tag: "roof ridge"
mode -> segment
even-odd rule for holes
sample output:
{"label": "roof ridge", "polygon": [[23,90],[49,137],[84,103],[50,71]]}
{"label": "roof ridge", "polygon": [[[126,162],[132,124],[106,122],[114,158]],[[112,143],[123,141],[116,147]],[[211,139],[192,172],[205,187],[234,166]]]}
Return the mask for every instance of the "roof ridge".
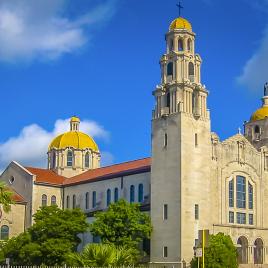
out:
{"label": "roof ridge", "polygon": [[[137,159],[115,164],[103,167],[101,167],[89,170],[82,173],[69,178],[66,178],[66,182],[67,181],[71,179],[75,178],[87,173],[93,173],[97,171],[111,168],[117,166],[126,164],[140,161],[144,160],[151,159],[151,157],[144,157],[146,158]],[[108,174],[112,174],[117,172],[111,172]],[[137,168],[134,168],[131,170],[135,169]]]}
{"label": "roof ridge", "polygon": [[[94,170],[100,169],[107,168],[115,166],[129,163],[143,160],[147,159],[151,159],[151,157],[147,157],[143,158],[134,160],[130,160],[125,162],[118,163],[107,166],[101,167],[95,169],[91,169]],[[87,170],[86,172],[88,172]]]}

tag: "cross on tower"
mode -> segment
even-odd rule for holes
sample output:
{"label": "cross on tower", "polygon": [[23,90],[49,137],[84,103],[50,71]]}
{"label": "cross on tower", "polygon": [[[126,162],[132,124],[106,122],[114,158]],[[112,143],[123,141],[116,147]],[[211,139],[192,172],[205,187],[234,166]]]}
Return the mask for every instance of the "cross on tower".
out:
{"label": "cross on tower", "polygon": [[177,5],[177,6],[179,9],[179,16],[181,16],[181,10],[183,9],[183,5],[182,7],[180,0],[178,4]]}

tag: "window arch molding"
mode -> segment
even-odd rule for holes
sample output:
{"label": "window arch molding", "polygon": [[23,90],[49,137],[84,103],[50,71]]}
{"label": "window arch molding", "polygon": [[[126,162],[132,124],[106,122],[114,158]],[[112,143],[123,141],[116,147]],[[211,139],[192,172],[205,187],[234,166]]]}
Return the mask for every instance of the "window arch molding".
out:
{"label": "window arch molding", "polygon": [[90,168],[91,166],[91,154],[88,150],[85,154],[84,158],[84,162],[85,168]]}
{"label": "window arch molding", "polygon": [[52,153],[52,166],[51,164],[53,170],[54,169],[56,168],[56,164],[57,158],[55,150],[53,150]]}
{"label": "window arch molding", "polygon": [[41,202],[42,206],[42,207],[47,206],[47,201],[48,199],[46,194],[42,194]]}
{"label": "window arch molding", "polygon": [[241,264],[247,264],[248,262],[248,248],[249,244],[248,242],[249,240],[247,236],[244,235],[237,238],[237,243],[238,259],[238,263]]}
{"label": "window arch molding", "polygon": [[72,149],[68,149],[67,151],[66,160],[67,167],[73,167],[74,161],[74,153]]}
{"label": "window arch molding", "polygon": [[174,70],[173,71],[174,65],[172,61],[168,63],[167,66],[167,76],[173,76]]}
{"label": "window arch molding", "polygon": [[193,48],[193,42],[191,38],[188,38],[187,41],[187,50],[190,52],[192,52]]}
{"label": "window arch molding", "polygon": [[188,75],[190,82],[194,82],[195,74],[195,68],[194,63],[190,61],[188,64]]}
{"label": "window arch molding", "polygon": [[265,249],[264,240],[264,239],[260,237],[257,237],[253,242],[252,244],[254,245],[254,255],[253,253],[254,260],[254,264],[263,264],[264,260]]}
{"label": "window arch molding", "polygon": [[57,199],[55,195],[52,195],[51,198],[51,205],[57,205]]}
{"label": "window arch molding", "polygon": [[178,50],[179,51],[181,52],[184,51],[184,38],[180,36],[179,36],[177,40]]}
{"label": "window arch molding", "polygon": [[256,224],[255,219],[256,221],[256,208],[257,204],[256,199],[256,183],[252,177],[252,176],[244,172],[237,172],[226,178],[225,188],[226,204],[228,204],[228,211],[226,211],[226,222],[230,224],[235,224],[251,226]]}
{"label": "window arch molding", "polygon": [[8,225],[2,225],[0,229],[1,233],[0,231],[0,237],[1,235],[0,239],[3,240],[7,240],[9,239],[9,235],[10,229]]}

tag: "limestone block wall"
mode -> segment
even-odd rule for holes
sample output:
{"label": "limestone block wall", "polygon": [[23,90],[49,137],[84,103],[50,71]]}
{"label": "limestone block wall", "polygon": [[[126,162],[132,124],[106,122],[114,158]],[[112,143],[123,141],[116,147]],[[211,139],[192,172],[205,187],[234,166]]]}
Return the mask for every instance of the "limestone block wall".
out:
{"label": "limestone block wall", "polygon": [[33,175],[16,162],[11,162],[4,172],[2,174],[0,180],[5,181],[8,186],[13,189],[22,196],[27,203],[26,205],[25,218],[25,224],[26,228],[30,227],[32,223],[32,199],[33,179]]}
{"label": "limestone block wall", "polygon": [[25,219],[26,205],[24,204],[13,204],[15,205],[11,205],[11,211],[8,213],[4,213],[6,212],[2,211],[2,215],[0,219],[0,228],[5,225],[9,227],[9,238],[15,237],[16,236],[24,232],[26,227],[25,224]]}
{"label": "limestone block wall", "polygon": [[[114,202],[114,191],[117,187],[119,195],[119,199],[122,198],[130,202],[130,188],[133,184],[135,188],[135,202],[138,202],[138,188],[139,184],[143,184],[143,190],[145,199],[149,199],[150,189],[150,173],[148,172],[136,174],[114,178],[108,180],[104,179],[105,180],[94,181],[76,185],[70,186],[66,186],[64,189],[64,206],[66,209],[67,197],[68,195],[70,199],[70,206],[72,209],[72,199],[75,194],[76,198],[76,205],[82,209],[86,211],[90,211],[98,209],[105,209],[107,206],[107,190],[110,189],[111,191],[111,201]],[[96,208],[92,208],[92,197],[94,190],[96,193],[96,200],[97,204]],[[86,209],[86,193],[90,194],[89,195],[89,200],[88,209]]]}
{"label": "limestone block wall", "polygon": [[51,204],[51,197],[54,196],[56,197],[56,203],[59,208],[62,208],[63,206],[63,191],[61,187],[44,185],[35,183],[33,187],[33,200],[32,215],[36,213],[36,212],[42,205],[42,196],[43,194],[47,196],[47,205],[50,206]]}
{"label": "limestone block wall", "polygon": [[182,114],[181,130],[182,134],[181,139],[181,167],[181,231],[182,259],[189,263],[193,256],[193,249],[198,239],[198,230],[205,229],[209,229],[212,224],[211,219],[211,209],[214,205],[211,201],[211,194],[214,190],[211,186],[211,153],[210,120],[206,118],[201,118],[197,120],[192,115]]}

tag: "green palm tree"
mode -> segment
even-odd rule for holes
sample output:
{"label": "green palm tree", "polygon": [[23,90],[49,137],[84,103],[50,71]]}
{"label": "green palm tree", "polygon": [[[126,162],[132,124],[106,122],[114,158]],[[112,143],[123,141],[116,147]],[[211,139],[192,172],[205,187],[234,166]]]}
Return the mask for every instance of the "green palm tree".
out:
{"label": "green palm tree", "polygon": [[12,198],[13,194],[7,187],[5,182],[1,181],[0,182],[0,204],[2,205],[4,212],[10,212],[11,208],[11,204],[14,204],[14,202]]}
{"label": "green palm tree", "polygon": [[137,251],[133,249],[129,248],[121,247],[117,247],[111,244],[90,244],[85,247],[81,253],[73,253],[69,255],[70,264],[72,265],[86,267],[112,267],[127,266],[135,264],[137,259]]}

